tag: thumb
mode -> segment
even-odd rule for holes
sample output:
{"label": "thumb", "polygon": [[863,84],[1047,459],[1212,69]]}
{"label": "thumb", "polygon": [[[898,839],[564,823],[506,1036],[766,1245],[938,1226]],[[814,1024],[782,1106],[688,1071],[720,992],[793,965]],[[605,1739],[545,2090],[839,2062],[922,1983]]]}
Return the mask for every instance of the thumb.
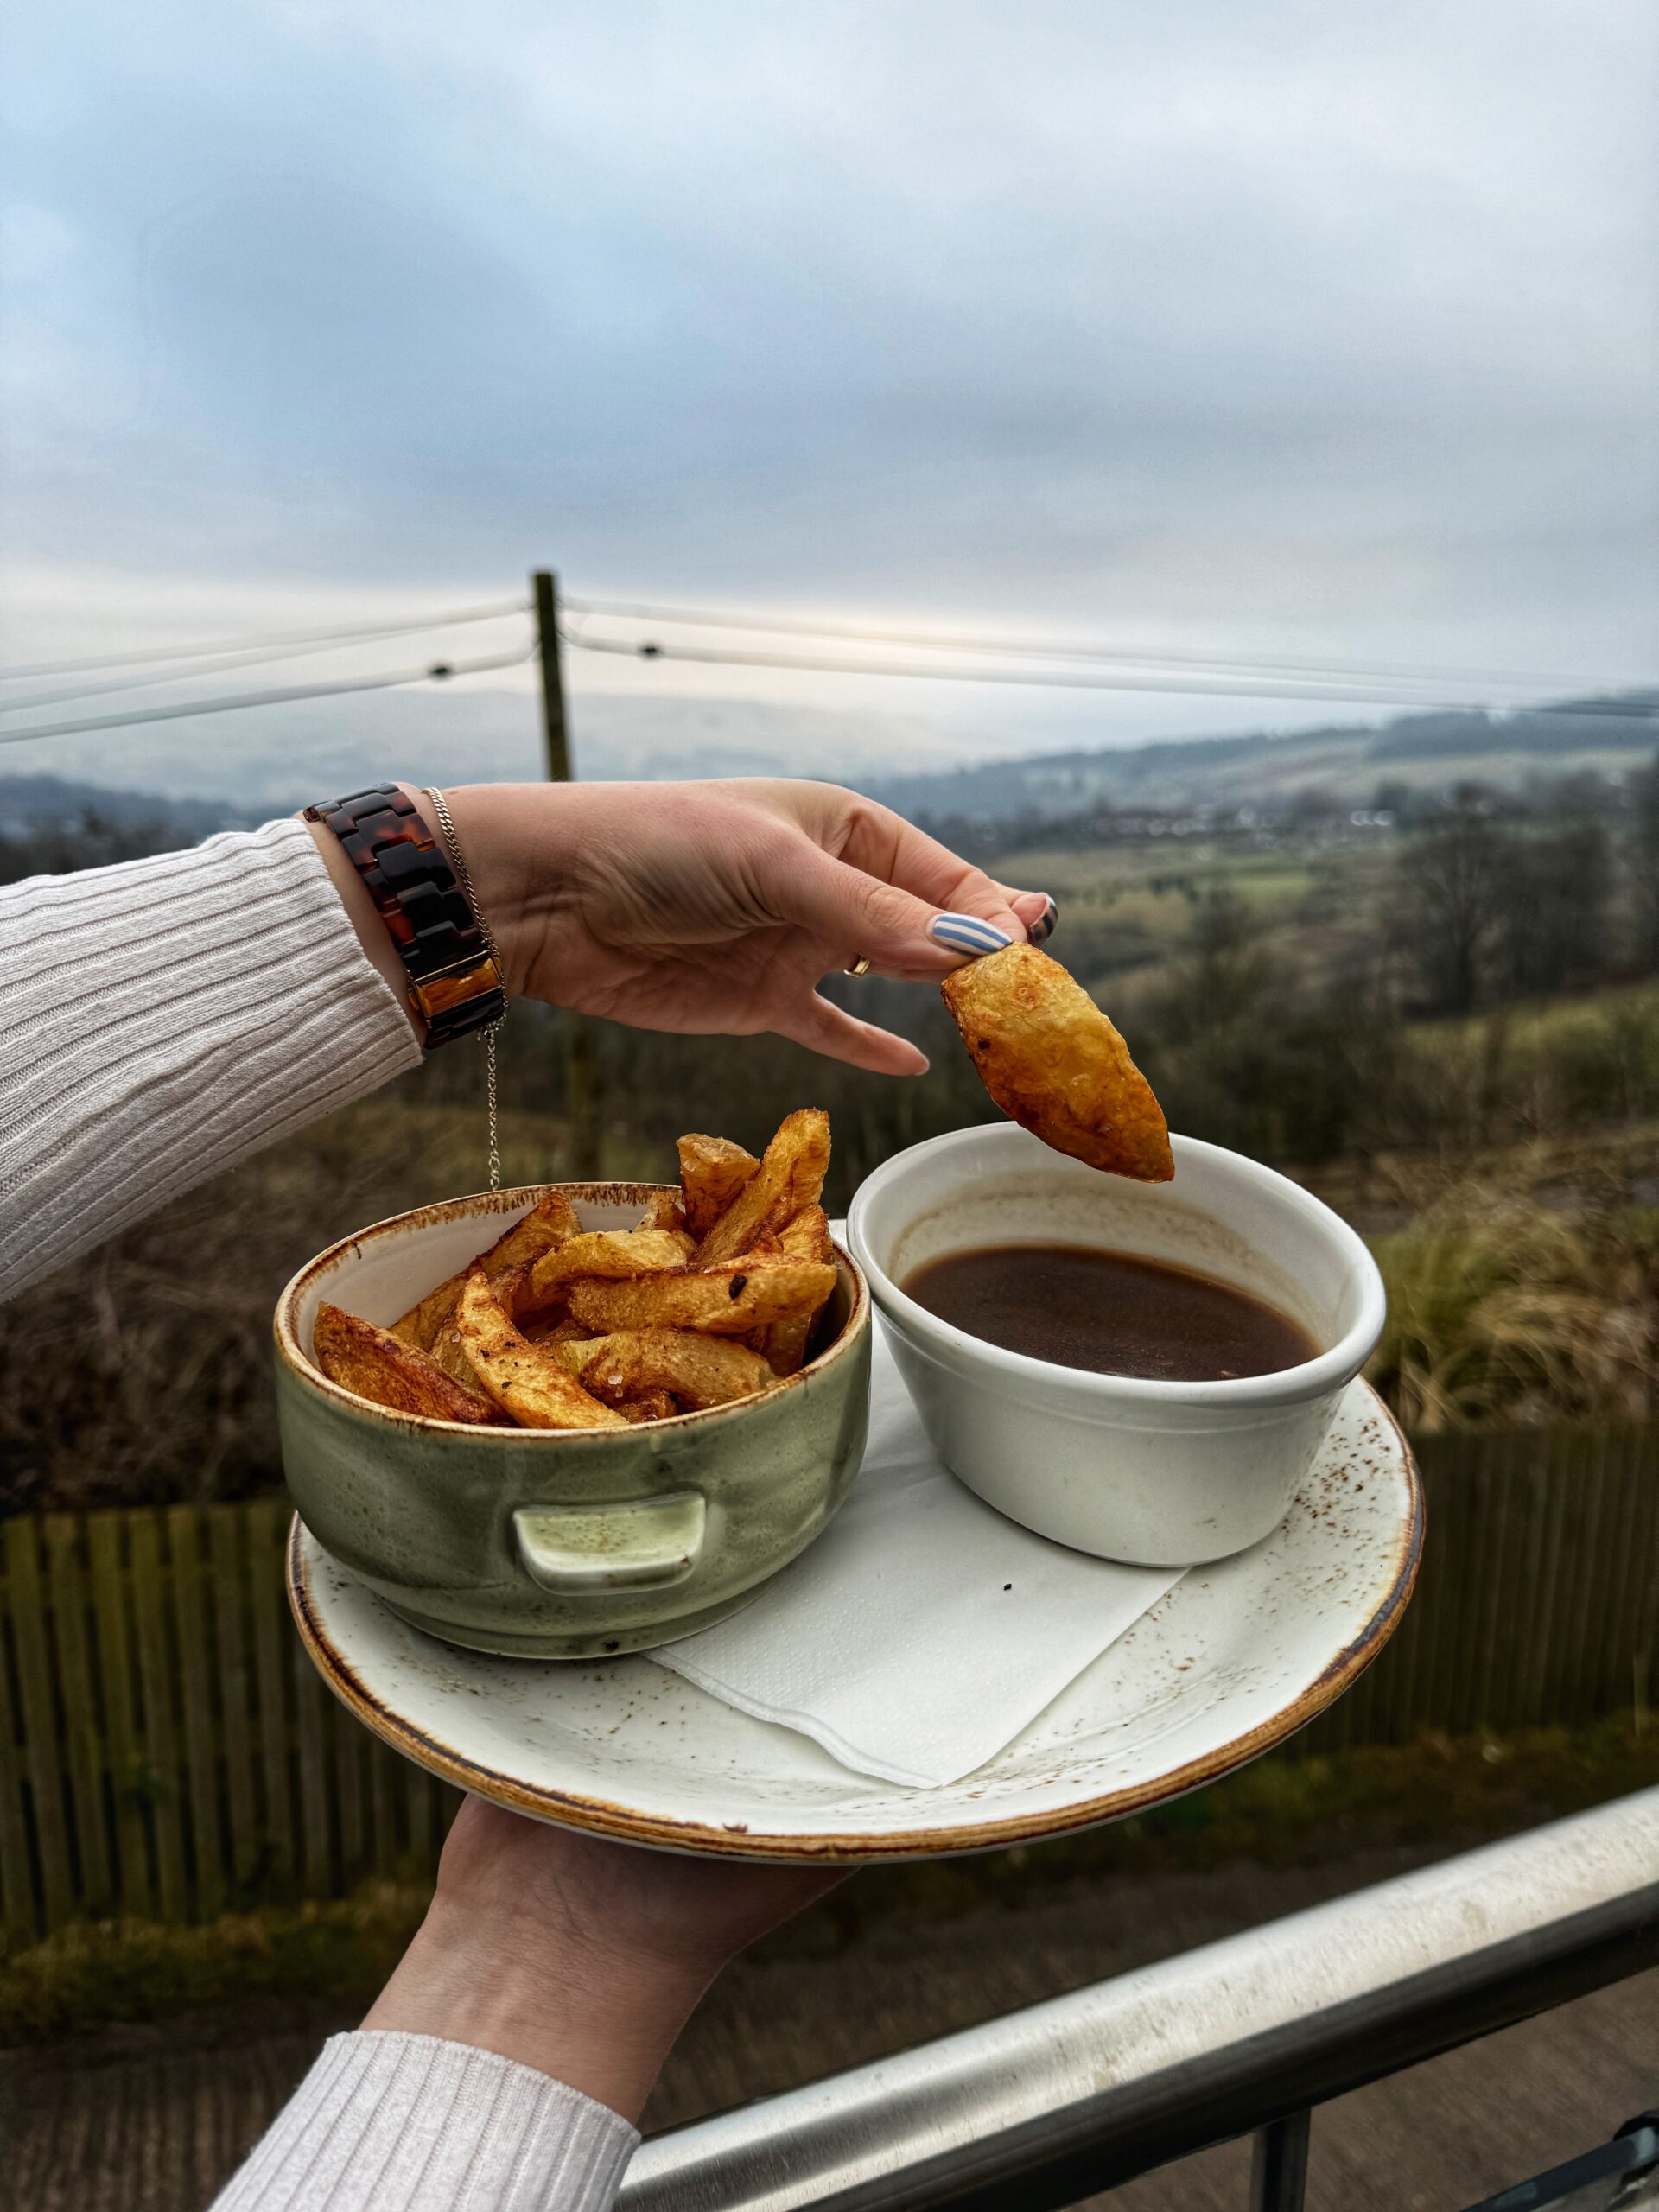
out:
{"label": "thumb", "polygon": [[940,909],[910,892],[820,852],[792,855],[789,879],[777,901],[785,918],[805,927],[816,939],[826,965],[850,966],[862,957],[887,976],[913,980],[936,979],[968,961],[1027,939],[1027,925],[1008,903],[1008,893],[973,870],[953,887],[957,903],[951,909]]}

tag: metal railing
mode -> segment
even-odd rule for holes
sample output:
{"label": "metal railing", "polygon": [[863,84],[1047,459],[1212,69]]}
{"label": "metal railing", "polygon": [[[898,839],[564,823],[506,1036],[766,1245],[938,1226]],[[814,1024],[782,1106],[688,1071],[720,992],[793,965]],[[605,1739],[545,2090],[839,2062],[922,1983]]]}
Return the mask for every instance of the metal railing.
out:
{"label": "metal railing", "polygon": [[638,2152],[620,2199],[626,2212],[1050,2212],[1217,2142],[1257,2133],[1250,2201],[1256,2212],[1296,2212],[1302,2201],[1311,2109],[1344,2093],[1659,1962],[1659,1791],[1656,1788],[811,2085],[651,2139]]}

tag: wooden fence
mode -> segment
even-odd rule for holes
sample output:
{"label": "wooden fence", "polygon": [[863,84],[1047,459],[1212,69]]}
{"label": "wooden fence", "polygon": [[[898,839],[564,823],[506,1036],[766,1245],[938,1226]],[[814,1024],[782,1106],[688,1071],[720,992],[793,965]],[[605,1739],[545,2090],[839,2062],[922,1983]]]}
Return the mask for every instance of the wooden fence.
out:
{"label": "wooden fence", "polygon": [[[0,1931],[11,1949],[78,1918],[117,1915],[193,1921],[272,1897],[340,1896],[370,1873],[428,1873],[457,1795],[380,1745],[334,1700],[307,1661],[289,1622],[281,1576],[286,1502],[268,1497],[244,1505],[16,1517],[0,1526]],[[1616,1430],[1571,1429],[1430,1439],[1422,1449],[1430,1529],[1418,1595],[1393,1643],[1351,1694],[1297,1740],[1306,1751],[1408,1740],[1427,1726],[1457,1732],[1583,1720],[1618,1709],[1644,1711],[1659,1644],[1659,1426]]]}

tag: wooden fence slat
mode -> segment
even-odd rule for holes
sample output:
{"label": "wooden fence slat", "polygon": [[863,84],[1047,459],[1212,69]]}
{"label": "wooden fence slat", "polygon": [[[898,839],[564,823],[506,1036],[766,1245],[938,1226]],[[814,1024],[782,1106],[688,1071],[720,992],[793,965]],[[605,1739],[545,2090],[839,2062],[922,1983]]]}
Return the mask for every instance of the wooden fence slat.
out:
{"label": "wooden fence slat", "polygon": [[228,1868],[241,1902],[247,1885],[260,1866],[261,1854],[255,1800],[255,1738],[247,1659],[248,1592],[245,1548],[251,1531],[248,1517],[232,1506],[207,1508],[217,1667],[223,1723],[220,1734],[228,1822]]}
{"label": "wooden fence slat", "polygon": [[23,1751],[13,1690],[9,1639],[0,1635],[0,1918],[8,1952],[27,1946],[39,1932],[34,1880],[29,1858],[24,1802],[25,1783]]}
{"label": "wooden fence slat", "polygon": [[296,1635],[290,1639],[296,1714],[297,1777],[301,1838],[301,1873],[306,1894],[315,1897],[331,1895],[333,1884],[329,1829],[329,1776],[325,1732],[327,1691]]}
{"label": "wooden fence slat", "polygon": [[112,1808],[120,1910],[128,1916],[143,1917],[150,1910],[151,1890],[144,1809],[145,1764],[141,1752],[133,1689],[135,1654],[130,1624],[127,1578],[121,1558],[121,1538],[129,1516],[118,1510],[105,1510],[87,1516],[86,1527],[92,1599],[97,1621],[99,1662],[105,1730],[105,1752]]}
{"label": "wooden fence slat", "polygon": [[155,1851],[155,1880],[162,1919],[174,1923],[187,1919],[191,1899],[186,1857],[181,1775],[168,1624],[170,1571],[162,1569],[160,1517],[153,1509],[136,1511],[129,1536],[131,1576],[128,1586],[131,1599],[143,1702],[143,1738]]}
{"label": "wooden fence slat", "polygon": [[396,1809],[397,1770],[404,1763],[387,1745],[372,1738],[368,1746],[368,1810],[370,1827],[369,1864],[372,1872],[383,1875],[394,1872],[404,1853],[397,1829]]}
{"label": "wooden fence slat", "polygon": [[339,1828],[340,1881],[347,1890],[365,1872],[364,1766],[365,1732],[360,1722],[336,1700],[330,1716],[334,1732],[334,1792]]}
{"label": "wooden fence slat", "polygon": [[46,1549],[54,1653],[61,1706],[65,1762],[68,1775],[83,1905],[93,1916],[107,1914],[114,1897],[106,1821],[105,1781],[107,1760],[93,1694],[91,1642],[92,1629],[75,1518],[54,1513],[44,1517],[41,1525]]}
{"label": "wooden fence slat", "polygon": [[290,1510],[284,1497],[257,1500],[249,1510],[250,1604],[254,1650],[261,1774],[264,1796],[262,1841],[272,1878],[279,1887],[290,1879],[296,1867],[292,1745],[289,1697],[290,1630],[283,1582],[284,1548]]}
{"label": "wooden fence slat", "polygon": [[206,1609],[201,1554],[202,1524],[199,1509],[187,1504],[168,1508],[165,1515],[170,1554],[197,1912],[203,1920],[215,1918],[225,1907],[225,1858],[220,1816],[213,1694],[214,1663]]}
{"label": "wooden fence slat", "polygon": [[1586,1528],[1581,1548],[1585,1554],[1579,1585],[1579,1605],[1570,1642],[1570,1663],[1574,1686],[1574,1719],[1586,1719],[1602,1709],[1601,1698],[1604,1684],[1596,1663],[1600,1630],[1617,1566],[1606,1548],[1606,1538],[1615,1523],[1611,1503],[1615,1479],[1611,1439],[1605,1435],[1597,1440],[1586,1470]]}
{"label": "wooden fence slat", "polygon": [[5,1522],[4,1541],[8,1590],[18,1675],[18,1698],[46,1924],[50,1929],[79,1916],[79,1903],[68,1840],[42,1581],[39,1557],[39,1521],[32,1516],[17,1516]]}
{"label": "wooden fence slat", "polygon": [[409,1857],[417,1872],[435,1865],[438,1848],[436,1806],[432,1791],[428,1786],[430,1778],[423,1770],[405,1760],[403,1781]]}

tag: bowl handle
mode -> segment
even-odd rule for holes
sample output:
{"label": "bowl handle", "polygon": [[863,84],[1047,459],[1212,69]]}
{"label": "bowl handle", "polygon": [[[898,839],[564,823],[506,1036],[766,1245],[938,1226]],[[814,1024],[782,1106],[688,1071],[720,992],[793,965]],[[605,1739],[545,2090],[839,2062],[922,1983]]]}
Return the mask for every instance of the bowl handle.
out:
{"label": "bowl handle", "polygon": [[695,1570],[701,1551],[707,1517],[703,1493],[688,1490],[652,1498],[592,1504],[525,1506],[513,1510],[512,1527],[518,1557],[527,1574],[543,1589],[563,1594],[664,1587],[681,1581]]}

